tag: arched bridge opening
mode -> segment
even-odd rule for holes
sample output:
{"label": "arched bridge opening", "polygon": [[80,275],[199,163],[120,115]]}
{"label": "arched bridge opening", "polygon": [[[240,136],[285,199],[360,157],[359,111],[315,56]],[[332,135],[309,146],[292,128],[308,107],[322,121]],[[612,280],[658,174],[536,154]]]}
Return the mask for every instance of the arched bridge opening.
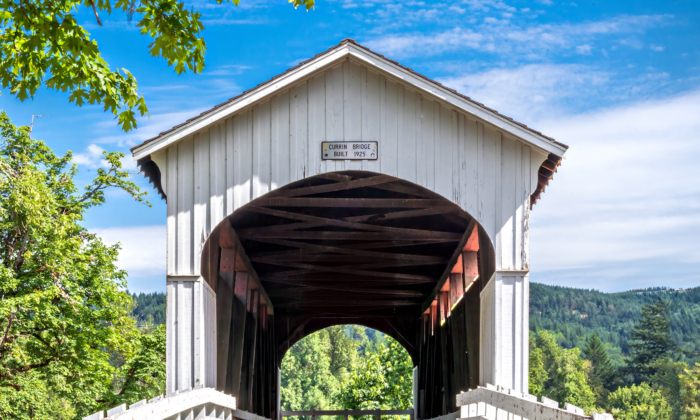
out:
{"label": "arched bridge opening", "polygon": [[414,405],[418,418],[433,418],[456,410],[455,394],[479,385],[480,292],[495,271],[493,246],[485,231],[474,218],[448,199],[413,183],[391,176],[364,171],[344,171],[318,175],[289,184],[252,201],[224,219],[211,233],[202,251],[201,273],[216,297],[216,389],[237,397],[238,408],[272,419],[279,418],[279,366],[286,351],[298,340],[320,329],[339,324],[359,324],[381,331],[394,338],[406,348],[414,362]]}

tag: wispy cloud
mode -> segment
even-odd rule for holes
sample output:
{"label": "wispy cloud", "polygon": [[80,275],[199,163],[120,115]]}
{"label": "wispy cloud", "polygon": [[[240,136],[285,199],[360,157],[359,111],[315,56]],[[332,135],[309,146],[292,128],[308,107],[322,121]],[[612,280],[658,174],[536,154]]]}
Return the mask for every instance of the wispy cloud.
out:
{"label": "wispy cloud", "polygon": [[679,96],[635,103],[536,123],[545,132],[570,145],[565,161],[533,213],[532,232],[532,266],[541,280],[612,291],[644,286],[661,281],[670,286],[696,285],[700,277],[696,270],[690,270],[700,259],[700,185],[695,174],[700,152],[700,120],[689,116],[700,115],[700,90]]}
{"label": "wispy cloud", "polygon": [[[150,226],[139,226],[92,229],[91,231],[99,236],[107,244],[111,245],[121,242],[121,249],[117,265],[128,272],[130,278],[141,277],[165,276],[166,254],[166,225],[152,225]],[[130,287],[136,286],[140,289],[163,290],[164,283],[148,287],[142,284],[138,285],[130,279]]]}
{"label": "wispy cloud", "polygon": [[[384,35],[369,39],[365,43],[371,48],[393,57],[427,56],[456,51],[474,50],[502,55],[517,53],[517,59],[524,56],[537,57],[550,50],[573,50],[580,45],[589,45],[601,37],[616,34],[643,33],[646,29],[663,24],[673,18],[667,15],[644,15],[640,16],[623,16],[594,22],[554,24],[537,24],[515,23],[507,19],[500,20],[492,17],[485,18],[481,24],[468,27],[456,26],[450,29],[432,33],[407,33]],[[631,44],[630,40],[620,42]]]}
{"label": "wispy cloud", "polygon": [[559,115],[564,112],[570,112],[579,101],[587,101],[606,86],[612,74],[587,66],[577,65],[532,64],[518,67],[497,69],[451,77],[439,78],[440,82],[489,106],[522,121],[531,121],[553,112]]}

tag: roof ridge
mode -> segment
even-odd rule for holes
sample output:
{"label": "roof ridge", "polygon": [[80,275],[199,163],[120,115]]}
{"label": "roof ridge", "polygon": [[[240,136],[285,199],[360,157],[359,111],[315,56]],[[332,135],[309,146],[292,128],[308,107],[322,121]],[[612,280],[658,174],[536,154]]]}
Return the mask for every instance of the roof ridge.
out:
{"label": "roof ridge", "polygon": [[328,53],[347,44],[352,44],[405,70],[422,79],[450,92],[487,111],[497,115],[519,126],[564,148],[568,148],[568,146],[526,125],[500,113],[475,100],[424,75],[419,73],[408,67],[400,64],[400,63],[370,49],[351,38],[345,38],[338,44],[308,59],[303,61],[266,81],[231,98],[195,116],[160,133],[156,136],[146,140],[130,149],[132,153],[137,149],[156,140],[164,135],[173,131],[189,123],[207,115],[223,106],[232,102],[253,91],[271,83],[286,74],[305,65],[319,57]]}

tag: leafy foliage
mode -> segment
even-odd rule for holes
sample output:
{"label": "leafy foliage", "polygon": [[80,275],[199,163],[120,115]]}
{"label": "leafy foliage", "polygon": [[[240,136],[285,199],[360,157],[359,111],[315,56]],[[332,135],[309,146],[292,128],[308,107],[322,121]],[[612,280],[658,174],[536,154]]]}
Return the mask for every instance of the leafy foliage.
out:
{"label": "leafy foliage", "polygon": [[404,348],[392,338],[387,344],[381,344],[376,352],[368,353],[354,365],[352,371],[342,383],[339,401],[343,408],[363,410],[374,409],[410,409],[413,405],[413,378],[412,373],[413,365],[410,357]]}
{"label": "leafy foliage", "polygon": [[603,343],[595,333],[589,339],[583,353],[585,359],[589,361],[591,365],[588,377],[589,384],[591,388],[596,396],[596,406],[605,406],[608,394],[615,386],[617,382],[617,376]]}
{"label": "leafy foliage", "polygon": [[310,335],[296,343],[287,353],[282,362],[282,374],[281,405],[283,410],[338,409],[404,409],[412,407],[412,362],[406,351],[396,341],[374,330],[355,325],[330,327]]}
{"label": "leafy foliage", "polygon": [[681,387],[681,399],[683,406],[683,410],[681,416],[681,420],[688,420],[700,418],[700,363],[695,365],[692,369],[686,369],[680,377],[679,376]]}
{"label": "leafy foliage", "polygon": [[609,395],[609,404],[611,412],[616,420],[667,420],[671,418],[672,409],[660,391],[654,391],[646,382],[639,385],[633,385],[627,388],[620,388]]}
{"label": "leafy foliage", "polygon": [[627,361],[626,373],[630,375],[635,383],[649,380],[658,370],[656,362],[662,359],[672,357],[678,349],[671,335],[667,312],[670,302],[660,299],[655,302],[643,306],[640,320],[630,334],[632,340],[629,345],[631,352],[631,356]]}
{"label": "leafy foliage", "polygon": [[[537,390],[542,389],[540,394],[562,403],[566,402],[588,410],[595,406],[595,396],[588,383],[587,376],[590,369],[590,363],[580,357],[580,350],[576,348],[569,350],[561,348],[556,342],[554,335],[545,331],[540,331],[537,335],[535,341],[535,349],[539,350],[538,357],[541,357],[542,365],[546,374],[546,380],[537,384]],[[544,379],[541,369],[537,374],[539,380]]]}
{"label": "leafy foliage", "polygon": [[[179,74],[189,70],[199,74],[203,71],[206,45],[202,35],[204,29],[200,13],[175,0],[141,0],[136,8],[131,0],[18,0],[0,0],[0,23],[3,33],[0,39],[0,83],[22,101],[35,95],[42,84],[51,89],[69,93],[69,101],[79,106],[86,104],[101,104],[105,110],[113,114],[124,131],[128,131],[137,126],[136,111],[142,116],[148,113],[144,97],[138,94],[136,78],[125,68],[112,69],[102,56],[97,43],[76,19],[73,13],[81,7],[92,8],[97,24],[102,25],[99,13],[111,14],[115,10],[127,13],[131,16],[134,12],[142,17],[137,24],[140,32],[153,40],[149,47],[150,55],[163,58]],[[308,11],[314,6],[314,0],[288,0],[296,7],[304,5]],[[238,6],[240,0],[214,0],[219,4],[229,1]]]}
{"label": "leafy foliage", "polygon": [[139,324],[144,323],[159,325],[165,324],[166,304],[166,298],[164,293],[153,292],[155,293],[146,293],[132,294],[131,296],[136,305],[130,314],[135,318]]}
{"label": "leafy foliage", "polygon": [[530,330],[536,332],[542,329],[550,331],[556,335],[557,342],[564,348],[585,348],[589,337],[595,333],[604,344],[613,365],[620,366],[625,364],[624,357],[630,353],[631,332],[641,315],[643,304],[652,303],[660,298],[674,302],[668,309],[667,314],[671,336],[676,344],[686,352],[679,355],[680,359],[692,365],[698,360],[696,352],[700,347],[700,287],[681,291],[658,288],[618,293],[603,293],[596,291],[553,286],[531,283],[530,296]]}
{"label": "leafy foliage", "polygon": [[119,372],[110,362],[110,352],[121,354],[126,361],[142,353],[144,340],[129,316],[131,298],[123,291],[127,274],[116,266],[119,245],[107,246],[96,236],[85,230],[80,224],[86,211],[105,202],[104,190],[112,187],[124,190],[136,200],[146,203],[144,195],[121,168],[121,153],[105,153],[104,158],[110,167],[98,169],[96,178],[81,192],[75,184],[76,166],[70,165],[71,153],[59,157],[43,142],[28,138],[28,127],[14,127],[4,111],[0,116],[0,224],[0,337],[0,418],[52,418],[57,409],[64,415],[90,413],[111,400],[113,379]]}

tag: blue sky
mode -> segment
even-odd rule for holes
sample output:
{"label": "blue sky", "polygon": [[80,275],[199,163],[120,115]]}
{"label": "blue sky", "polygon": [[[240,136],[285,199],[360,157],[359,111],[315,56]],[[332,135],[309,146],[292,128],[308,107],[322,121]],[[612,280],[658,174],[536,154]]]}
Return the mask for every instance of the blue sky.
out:
{"label": "blue sky", "polygon": [[[240,6],[195,0],[186,3],[202,13],[208,50],[204,74],[177,76],[163,60],[149,56],[148,40],[120,14],[101,16],[104,26],[96,25],[91,9],[81,9],[77,17],[95,38],[110,66],[127,68],[134,74],[150,108],[150,119],[142,118],[138,129],[125,135],[99,107],[75,107],[67,102],[68,94],[43,90],[23,104],[3,90],[0,103],[16,124],[28,124],[32,114],[51,114],[35,122],[34,137],[47,141],[57,152],[74,151],[83,182],[93,175],[102,149],[128,152],[128,148],[307,59],[349,37],[571,146],[560,170],[533,211],[531,281],[616,292],[648,286],[700,287],[700,111],[700,3],[692,1],[477,1],[449,2],[319,0],[314,11],[295,10],[283,1],[242,1]],[[163,291],[165,287],[165,203],[152,194],[153,209],[136,204],[122,193],[111,192],[106,207],[91,211],[85,223],[109,242],[123,242],[120,265],[130,272],[129,288],[136,291]],[[151,189],[138,175],[139,185]]]}

